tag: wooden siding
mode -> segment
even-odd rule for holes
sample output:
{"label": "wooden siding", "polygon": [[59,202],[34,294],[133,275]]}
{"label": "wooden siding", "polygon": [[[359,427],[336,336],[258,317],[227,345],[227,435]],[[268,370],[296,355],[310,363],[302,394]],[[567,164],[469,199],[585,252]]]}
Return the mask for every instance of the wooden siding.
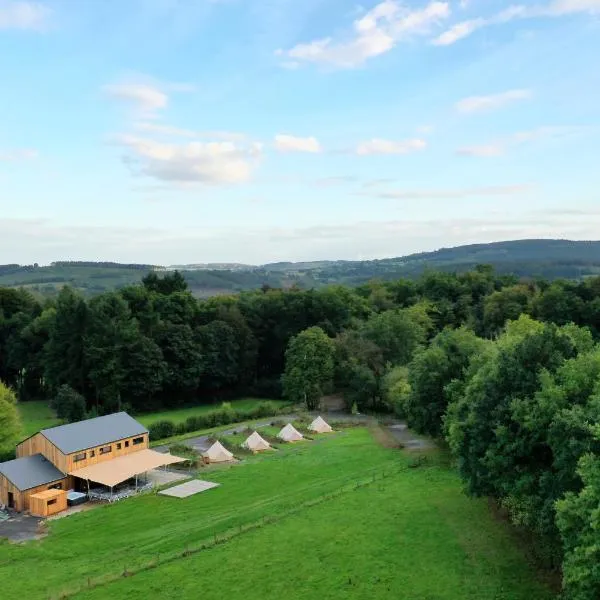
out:
{"label": "wooden siding", "polygon": [[30,496],[34,494],[42,492],[51,488],[55,485],[60,484],[65,491],[72,488],[72,478],[68,477],[33,488],[23,491],[19,490],[6,478],[0,473],[0,503],[8,505],[8,493],[12,492],[14,496],[14,509],[19,512],[29,510],[30,506]]}
{"label": "wooden siding", "polygon": [[[65,468],[56,467],[67,473],[86,467],[127,455],[131,454],[149,447],[149,443],[148,434],[141,434],[143,435],[127,438],[78,452],[65,456]],[[104,454],[100,454],[100,447],[111,446],[111,452]],[[133,438],[143,437],[143,442],[137,445],[133,445]],[[86,457],[84,460],[74,461],[76,455],[85,453]],[[121,444],[121,448],[117,450],[117,444]],[[126,447],[126,442],[129,442],[129,447]],[[93,451],[95,456],[90,456]]]}
{"label": "wooden siding", "polygon": [[64,473],[67,473],[67,456],[58,450],[41,432],[20,443],[17,447],[16,452],[17,458],[39,454],[45,456],[56,468]]}
{"label": "wooden siding", "polygon": [[67,492],[63,491],[55,490],[55,493],[51,493],[47,490],[44,492],[30,495],[29,499],[30,507],[30,513],[35,516],[42,517],[46,517],[66,510],[67,506]]}

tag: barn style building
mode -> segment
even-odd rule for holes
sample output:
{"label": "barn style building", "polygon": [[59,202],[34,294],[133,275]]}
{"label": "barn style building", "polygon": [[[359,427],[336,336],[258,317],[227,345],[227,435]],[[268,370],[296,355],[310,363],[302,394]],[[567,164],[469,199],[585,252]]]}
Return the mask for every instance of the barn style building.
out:
{"label": "barn style building", "polygon": [[[33,501],[35,513],[51,514],[61,507],[62,495],[57,493],[43,494],[48,490],[89,490],[91,482],[111,489],[118,484],[155,468],[184,460],[167,454],[162,454],[149,449],[149,437],[148,430],[125,412],[121,412],[43,430],[18,443],[16,450],[17,459],[0,464],[0,503],[17,511],[31,510]],[[48,502],[48,506],[39,506],[44,501]]]}

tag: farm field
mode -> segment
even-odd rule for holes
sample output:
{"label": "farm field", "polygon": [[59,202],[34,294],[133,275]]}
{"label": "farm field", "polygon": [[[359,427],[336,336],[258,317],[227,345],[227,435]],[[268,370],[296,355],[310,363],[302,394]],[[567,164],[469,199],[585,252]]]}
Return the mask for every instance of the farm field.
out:
{"label": "farm field", "polygon": [[[215,403],[217,404],[203,405],[173,410],[161,411],[137,415],[134,416],[137,420],[147,427],[153,423],[165,419],[167,419],[176,424],[184,422],[190,417],[195,416],[219,409],[222,403]],[[252,409],[262,402],[266,401],[265,399],[255,398],[245,398],[241,399],[229,401],[233,409],[240,410]],[[285,407],[286,402],[274,400],[268,400],[268,401]]]}
{"label": "farm field", "polygon": [[17,406],[22,425],[22,435],[23,439],[32,435],[43,429],[52,427],[60,424],[60,420],[56,418],[55,413],[51,410],[46,401],[32,401],[19,403]]}
{"label": "farm field", "polygon": [[[412,600],[545,600],[553,597],[536,578],[504,524],[491,518],[485,502],[465,498],[456,474],[433,456],[425,467],[408,469],[412,456],[378,445],[366,428],[350,428],[342,432],[253,457],[235,466],[203,470],[202,477],[223,484],[219,488],[182,500],[151,494],[50,522],[48,538],[22,545],[0,544],[0,581],[11,583],[3,588],[3,599],[45,599],[73,593],[80,599],[177,598],[217,597],[251,600],[277,597],[284,594],[294,598],[404,598]],[[182,553],[246,525],[279,516],[279,520],[243,533],[220,545],[182,558]],[[159,566],[127,578],[120,577],[124,569],[134,572],[158,559]],[[369,482],[374,472],[388,477],[355,490],[354,482]],[[109,582],[92,590],[85,589],[87,578]],[[344,492],[332,498],[322,497],[344,488]]]}
{"label": "farm field", "polygon": [[[26,438],[43,429],[55,426],[61,423],[56,417],[46,401],[30,401],[17,404],[22,424],[22,437]],[[147,427],[154,422],[166,419],[170,420],[176,424],[184,422],[188,417],[203,414],[220,408],[222,404],[201,405],[174,410],[158,411],[134,416],[137,420]],[[243,398],[230,401],[233,408],[239,410],[252,409],[265,400],[256,398]],[[269,402],[285,406],[285,401],[269,400]]]}

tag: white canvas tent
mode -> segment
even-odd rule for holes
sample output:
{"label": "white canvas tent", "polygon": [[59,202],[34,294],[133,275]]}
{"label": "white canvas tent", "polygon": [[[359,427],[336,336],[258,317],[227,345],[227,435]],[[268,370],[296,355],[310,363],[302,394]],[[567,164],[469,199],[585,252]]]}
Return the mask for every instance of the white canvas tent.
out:
{"label": "white canvas tent", "polygon": [[208,459],[212,463],[234,461],[234,455],[229,451],[217,440],[207,451],[202,454],[202,456]]}
{"label": "white canvas tent", "polygon": [[279,433],[277,437],[282,440],[288,442],[292,442],[302,440],[303,438],[302,434],[295,429],[292,424],[288,423]]}
{"label": "white canvas tent", "polygon": [[320,433],[328,433],[333,431],[330,425],[319,415],[309,426],[309,430],[313,432]]}
{"label": "white canvas tent", "polygon": [[265,440],[255,431],[248,437],[241,446],[253,452],[257,452],[266,450],[271,449],[270,444]]}

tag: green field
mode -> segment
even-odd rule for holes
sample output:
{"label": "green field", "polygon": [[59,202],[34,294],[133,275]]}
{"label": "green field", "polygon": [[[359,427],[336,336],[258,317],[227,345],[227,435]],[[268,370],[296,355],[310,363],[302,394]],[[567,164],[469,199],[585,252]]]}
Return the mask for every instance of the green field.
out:
{"label": "green field", "polygon": [[[235,466],[204,470],[202,477],[221,483],[222,487],[182,500],[151,494],[50,522],[48,538],[22,545],[0,544],[0,581],[11,583],[3,588],[3,599],[45,599],[75,592],[78,599],[175,598],[184,600],[198,597],[261,600],[281,595],[296,598],[404,598],[412,600],[544,600],[553,597],[536,578],[504,524],[490,517],[486,503],[465,498],[456,473],[433,460],[423,468],[406,468],[412,459],[399,451],[378,446],[367,429],[353,428],[311,442],[282,446],[280,450],[252,457]],[[182,553],[212,542],[215,537],[238,532],[242,532],[219,545],[184,558]],[[262,523],[265,517],[276,519],[256,529],[244,531],[250,524]],[[87,578],[104,584],[87,591]],[[142,570],[158,559],[159,565],[155,569]],[[123,570],[139,573],[122,579]],[[373,473],[388,477],[372,482]],[[357,482],[369,484],[354,490]]]}
{"label": "green field", "polygon": [[22,425],[22,439],[28,437],[43,429],[52,427],[60,424],[60,420],[57,419],[54,413],[49,407],[47,401],[32,401],[18,404],[18,409]]}
{"label": "green field", "polygon": [[[134,417],[146,427],[157,421],[165,419],[169,420],[176,424],[185,422],[187,418],[219,409],[222,404],[210,404],[173,410],[161,411],[137,415]],[[252,398],[243,398],[245,399],[233,400],[230,403],[233,408],[237,410],[245,410],[255,408],[260,402],[264,402],[266,399]],[[286,403],[282,401],[270,400],[268,401],[285,407]]]}
{"label": "green field", "polygon": [[[22,439],[26,438],[43,429],[52,427],[60,424],[60,420],[57,419],[46,401],[32,401],[17,404],[22,424]],[[134,416],[137,420],[147,427],[154,422],[165,419],[170,420],[176,424],[184,422],[189,417],[209,412],[220,408],[222,404],[212,404],[208,405],[202,405],[174,410],[158,411]],[[234,409],[241,410],[252,409],[265,400],[256,398],[246,398],[237,400],[232,400],[231,404]],[[284,407],[286,402],[273,400],[269,401]]]}

